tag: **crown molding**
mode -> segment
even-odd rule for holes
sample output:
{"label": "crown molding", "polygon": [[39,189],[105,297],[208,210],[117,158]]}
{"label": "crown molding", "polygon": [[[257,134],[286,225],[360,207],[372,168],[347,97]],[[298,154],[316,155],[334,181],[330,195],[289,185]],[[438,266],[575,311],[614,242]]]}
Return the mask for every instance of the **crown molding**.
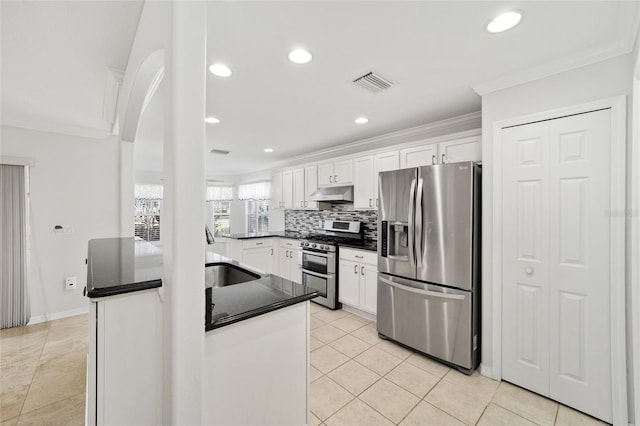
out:
{"label": "crown molding", "polygon": [[481,126],[481,111],[476,111],[458,116],[404,129],[346,143],[322,150],[316,151],[270,163],[266,167],[251,171],[243,171],[233,174],[227,174],[243,181],[244,177],[262,176],[266,173],[295,166],[317,162],[325,162],[334,158],[352,155],[360,153],[364,155],[383,149],[391,149],[392,146],[396,147],[400,145],[418,142],[429,139],[434,143],[439,141],[448,139],[448,135],[452,135],[470,131],[474,134],[479,133]]}
{"label": "crown molding", "polygon": [[284,160],[272,165],[272,168],[284,167],[296,164],[309,162],[324,161],[334,157],[350,155],[356,153],[369,152],[381,148],[387,148],[392,145],[399,145],[404,143],[417,141],[479,128],[481,127],[481,111],[474,112],[426,124],[379,135],[372,137],[351,142],[322,150],[309,153]]}
{"label": "crown molding", "polygon": [[537,80],[574,69],[606,60],[629,53],[633,50],[633,44],[618,40],[617,41],[604,47],[593,49],[588,52],[561,58],[557,60],[511,73],[492,80],[473,85],[472,89],[481,96],[511,87]]}
{"label": "crown molding", "polygon": [[0,122],[0,126],[7,127],[13,127],[30,130],[75,136],[96,139],[103,139],[112,135],[108,128],[104,129],[90,128],[78,126],[40,122],[36,123],[32,122],[23,122],[18,120],[4,119]]}

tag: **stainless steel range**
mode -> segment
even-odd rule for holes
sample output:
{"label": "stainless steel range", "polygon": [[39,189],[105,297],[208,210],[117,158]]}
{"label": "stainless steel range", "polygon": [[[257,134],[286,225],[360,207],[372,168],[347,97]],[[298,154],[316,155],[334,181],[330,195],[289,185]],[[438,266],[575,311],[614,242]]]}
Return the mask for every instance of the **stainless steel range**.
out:
{"label": "stainless steel range", "polygon": [[321,297],[317,297],[311,300],[331,309],[338,309],[342,306],[338,301],[338,263],[336,255],[338,244],[347,242],[349,243],[362,241],[364,229],[361,222],[352,221],[324,220],[322,233],[313,234],[300,241],[299,245],[302,249],[299,264],[302,274],[302,284],[312,287],[321,293]]}

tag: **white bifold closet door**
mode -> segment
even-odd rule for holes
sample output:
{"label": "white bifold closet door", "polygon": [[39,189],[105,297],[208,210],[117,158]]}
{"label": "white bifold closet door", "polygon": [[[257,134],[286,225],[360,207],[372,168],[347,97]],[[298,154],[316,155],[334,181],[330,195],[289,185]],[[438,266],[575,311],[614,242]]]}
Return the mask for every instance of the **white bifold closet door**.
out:
{"label": "white bifold closet door", "polygon": [[608,422],[612,420],[611,374],[610,255],[610,154],[611,134],[610,109],[597,111],[503,129],[503,227],[502,231],[503,305],[503,358],[502,373],[503,379],[551,398]]}

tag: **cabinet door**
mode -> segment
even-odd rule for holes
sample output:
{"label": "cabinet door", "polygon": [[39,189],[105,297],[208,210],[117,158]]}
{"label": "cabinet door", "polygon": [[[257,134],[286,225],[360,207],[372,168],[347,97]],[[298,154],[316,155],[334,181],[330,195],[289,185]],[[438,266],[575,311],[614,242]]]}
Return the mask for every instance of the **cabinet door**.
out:
{"label": "cabinet door", "polygon": [[281,247],[279,250],[278,256],[279,260],[278,259],[279,267],[279,274],[282,278],[289,279],[290,272],[289,259],[289,254],[291,250],[287,248]]}
{"label": "cabinet door", "polygon": [[360,309],[375,315],[377,310],[377,267],[373,265],[361,263],[360,266]]}
{"label": "cabinet door", "polygon": [[272,273],[272,252],[273,248],[267,247],[260,248],[248,249],[244,250],[243,257],[243,262],[249,265],[259,269],[268,273]]}
{"label": "cabinet door", "polygon": [[370,156],[353,159],[353,164],[354,174],[353,178],[354,188],[354,209],[372,210],[374,207],[374,189],[373,185],[374,181],[374,159]]}
{"label": "cabinet door", "polygon": [[283,208],[282,200],[283,202],[282,193],[282,173],[277,173],[272,176],[271,185],[272,186],[271,191],[272,192],[271,197],[271,203],[270,207],[275,209]]}
{"label": "cabinet door", "polygon": [[472,138],[467,138],[459,140],[443,142],[439,144],[439,162],[443,164],[446,163],[450,163],[466,161],[481,161],[482,158],[481,153],[481,146],[479,137],[474,137]]}
{"label": "cabinet door", "polygon": [[334,163],[334,182],[340,184],[349,184],[353,182],[353,164],[352,160],[345,160]]}
{"label": "cabinet door", "polygon": [[359,307],[359,276],[360,272],[359,265],[355,262],[339,259],[339,287],[338,291],[339,295],[339,301],[354,307]]}
{"label": "cabinet door", "polygon": [[290,249],[289,266],[289,279],[297,283],[301,283],[301,271],[299,263],[300,249]]}
{"label": "cabinet door", "polygon": [[379,205],[378,182],[378,173],[386,171],[398,170],[400,167],[400,158],[399,151],[393,151],[391,152],[379,154],[375,156],[374,172],[373,183],[373,192],[374,204],[373,202],[374,209],[378,210],[377,209]]}
{"label": "cabinet door", "polygon": [[316,210],[318,209],[318,202],[309,200],[310,195],[315,192],[318,188],[318,166],[309,166],[304,169],[305,191],[304,197],[305,201],[305,209]]}
{"label": "cabinet door", "polygon": [[289,170],[282,173],[282,192],[283,204],[284,208],[289,209],[293,208],[293,171]]}
{"label": "cabinet door", "polygon": [[333,163],[328,163],[324,164],[320,164],[318,167],[318,186],[328,186],[334,183],[333,180],[334,170]]}
{"label": "cabinet door", "polygon": [[432,144],[404,149],[400,151],[400,168],[405,168],[425,166],[437,164],[438,154],[438,148],[437,144]]}
{"label": "cabinet door", "polygon": [[305,169],[294,169],[293,172],[293,209],[304,209],[305,205]]}

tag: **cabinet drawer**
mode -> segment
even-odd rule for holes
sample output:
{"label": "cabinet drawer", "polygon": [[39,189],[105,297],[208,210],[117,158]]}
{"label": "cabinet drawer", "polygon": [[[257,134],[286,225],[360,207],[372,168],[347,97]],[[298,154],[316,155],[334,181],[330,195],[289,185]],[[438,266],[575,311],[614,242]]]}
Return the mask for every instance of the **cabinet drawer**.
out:
{"label": "cabinet drawer", "polygon": [[340,248],[339,253],[339,258],[342,260],[346,260],[353,261],[359,263],[367,263],[373,265],[377,265],[377,253],[371,251],[354,249],[344,248]]}
{"label": "cabinet drawer", "polygon": [[299,241],[296,239],[281,238],[280,241],[280,246],[281,248],[292,249],[297,249],[299,246]]}
{"label": "cabinet drawer", "polygon": [[267,247],[271,247],[273,243],[271,238],[253,238],[251,239],[244,240],[243,239],[242,244],[243,249],[260,248]]}

